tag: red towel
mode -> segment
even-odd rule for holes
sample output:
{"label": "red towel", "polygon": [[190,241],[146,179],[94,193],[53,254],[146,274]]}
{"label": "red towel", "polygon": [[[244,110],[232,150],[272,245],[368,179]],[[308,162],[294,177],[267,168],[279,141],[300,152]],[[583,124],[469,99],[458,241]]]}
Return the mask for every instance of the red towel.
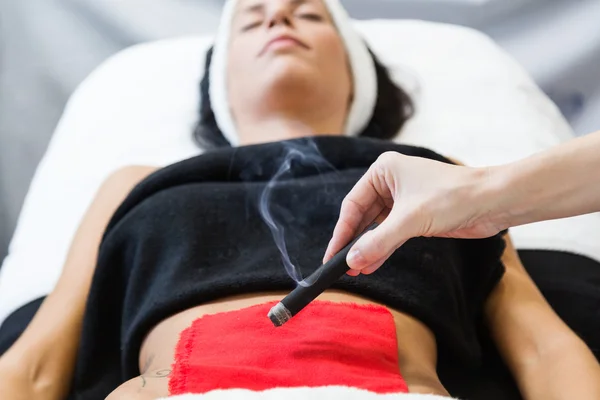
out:
{"label": "red towel", "polygon": [[399,370],[396,332],[393,317],[387,309],[381,306],[315,301],[282,327],[276,328],[267,317],[268,312],[275,302],[255,306],[236,311],[205,316],[193,322],[191,326],[182,332],[177,348],[169,388],[172,395],[191,393],[204,393],[217,389],[246,389],[258,391],[284,387],[315,387],[336,385],[359,388],[378,393],[408,393],[408,388]]}

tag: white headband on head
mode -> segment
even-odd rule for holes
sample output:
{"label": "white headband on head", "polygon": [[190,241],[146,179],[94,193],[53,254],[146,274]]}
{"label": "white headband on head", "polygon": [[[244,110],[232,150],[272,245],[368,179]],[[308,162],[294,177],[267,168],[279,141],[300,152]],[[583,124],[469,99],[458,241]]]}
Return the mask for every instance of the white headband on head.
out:
{"label": "white headband on head", "polygon": [[[345,46],[352,70],[354,91],[353,99],[346,122],[344,135],[356,136],[364,130],[372,117],[377,98],[377,78],[374,61],[370,54],[366,44],[355,29],[346,11],[338,0],[322,0],[328,10]],[[217,124],[227,140],[234,146],[238,145],[239,140],[234,120],[229,106],[227,84],[228,52],[233,18],[238,0],[227,0],[224,7],[218,32],[215,41],[212,59],[209,72],[210,76],[210,85],[209,96]]]}

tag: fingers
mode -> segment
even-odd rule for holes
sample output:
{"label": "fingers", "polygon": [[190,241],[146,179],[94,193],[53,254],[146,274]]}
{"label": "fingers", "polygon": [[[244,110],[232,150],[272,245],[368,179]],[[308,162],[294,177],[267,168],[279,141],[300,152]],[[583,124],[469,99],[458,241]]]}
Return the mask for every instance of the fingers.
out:
{"label": "fingers", "polygon": [[369,275],[373,273],[380,268],[383,264],[390,257],[387,255],[381,259],[373,264],[359,271],[360,273],[365,275]]}
{"label": "fingers", "polygon": [[357,234],[361,232],[382,213],[384,206],[379,194],[371,183],[371,170],[369,170],[358,182],[345,198],[342,204],[339,218],[324,256],[323,262],[326,262],[350,242]]}
{"label": "fingers", "polygon": [[382,214],[375,208],[373,208],[364,215],[364,220],[360,222],[357,228],[355,229],[346,223],[338,221],[333,233],[332,238],[328,245],[323,260],[323,264],[328,261],[343,248],[356,237],[358,233],[363,231],[368,225],[376,219],[377,215]]}
{"label": "fingers", "polygon": [[399,247],[411,236],[409,227],[402,213],[397,209],[393,209],[390,214],[378,227],[362,236],[352,248],[348,254],[347,258],[347,262],[351,269],[368,272],[372,272],[378,268]]}
{"label": "fingers", "polygon": [[357,270],[351,269],[347,272],[347,275],[354,277],[355,277],[361,274],[368,275],[372,274],[373,273],[381,267],[387,260],[391,254],[387,255],[380,260],[373,264],[361,270]]}

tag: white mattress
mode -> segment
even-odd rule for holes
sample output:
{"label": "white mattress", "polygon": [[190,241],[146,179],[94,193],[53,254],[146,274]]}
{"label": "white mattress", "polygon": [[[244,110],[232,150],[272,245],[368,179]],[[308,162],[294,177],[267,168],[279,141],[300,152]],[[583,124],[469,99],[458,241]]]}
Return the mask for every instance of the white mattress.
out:
{"label": "white mattress", "polygon": [[[12,311],[30,301],[51,291],[60,275],[69,245],[80,220],[102,181],[115,169],[131,164],[164,165],[199,154],[192,140],[192,128],[196,120],[199,99],[198,84],[203,72],[204,52],[212,40],[208,37],[189,37],[135,46],[109,59],[81,84],[70,100],[49,147],[34,177],[6,258],[0,271],[0,323]],[[513,161],[573,137],[571,130],[552,102],[541,92],[522,68],[485,36],[468,28],[417,21],[368,21],[356,23],[375,51],[393,70],[393,76],[416,98],[417,114],[406,126],[399,138],[401,142],[425,146],[470,165],[478,166]],[[600,215],[593,215],[514,228],[513,234],[517,247],[559,249],[583,254],[600,260]]]}
{"label": "white mattress", "polygon": [[395,393],[381,394],[355,388],[339,386],[330,386],[326,387],[320,387],[280,388],[261,391],[254,391],[241,389],[216,390],[203,394],[188,394],[159,399],[160,400],[272,400],[278,400],[282,399],[291,400],[337,400],[341,399],[348,400],[453,400],[453,398],[434,395],[407,393]]}

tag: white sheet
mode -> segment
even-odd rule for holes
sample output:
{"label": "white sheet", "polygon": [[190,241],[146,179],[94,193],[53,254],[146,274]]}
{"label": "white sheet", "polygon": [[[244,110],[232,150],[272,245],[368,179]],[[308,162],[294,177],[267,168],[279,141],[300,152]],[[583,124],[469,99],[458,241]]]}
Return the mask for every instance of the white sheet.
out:
{"label": "white sheet", "polygon": [[261,391],[255,391],[240,389],[216,390],[203,394],[188,394],[159,399],[157,400],[269,400],[277,400],[281,399],[292,400],[337,400],[341,399],[350,400],[453,400],[453,398],[434,395],[407,393],[398,393],[380,394],[355,388],[336,386],[330,386],[328,387],[319,387],[311,388],[307,387],[293,388],[280,388]]}
{"label": "white sheet", "polygon": [[[194,37],[157,42],[133,47],[113,57],[97,69],[78,89],[70,100],[48,150],[35,175],[6,259],[0,272],[0,323],[11,312],[28,302],[51,291],[59,276],[71,240],[79,222],[100,184],[109,173],[120,167],[133,164],[165,165],[200,153],[190,138],[197,117],[198,87],[204,61],[204,51],[211,39]],[[514,160],[569,139],[572,135],[570,128],[556,108],[517,64],[484,35],[466,28],[418,21],[371,21],[356,23],[377,54],[393,68],[393,75],[414,95],[418,111],[416,117],[408,123],[399,140],[403,142],[426,146],[471,165],[495,164]],[[600,246],[590,238],[599,236],[598,214],[578,219],[515,229],[513,233],[517,246],[543,246],[554,240],[551,246],[600,258]],[[567,240],[561,240],[568,231],[573,234]]]}

